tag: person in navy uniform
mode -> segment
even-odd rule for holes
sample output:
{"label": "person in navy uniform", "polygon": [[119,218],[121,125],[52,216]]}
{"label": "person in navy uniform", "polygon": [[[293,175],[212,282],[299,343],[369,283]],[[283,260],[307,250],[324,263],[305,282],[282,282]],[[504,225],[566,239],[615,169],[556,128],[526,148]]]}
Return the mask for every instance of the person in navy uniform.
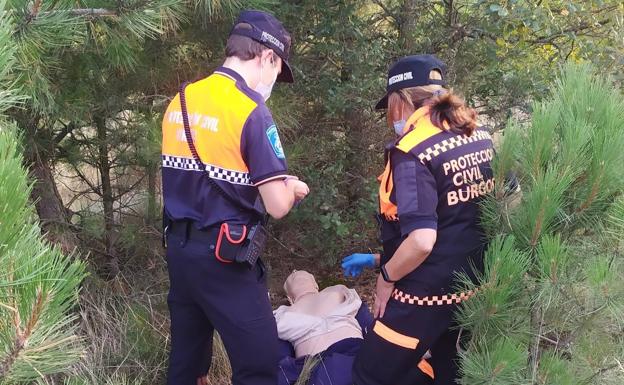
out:
{"label": "person in navy uniform", "polygon": [[286,215],[296,202],[304,198],[309,192],[307,184],[288,174],[285,156],[276,125],[265,103],[276,81],[294,82],[288,60],[291,43],[290,35],[273,15],[258,11],[242,11],[237,19],[226,44],[226,61],[207,78],[188,84],[171,102],[163,118],[162,170],[167,258],[170,281],[168,300],[171,320],[171,348],[167,384],[172,385],[194,385],[202,382],[210,366],[214,330],[219,333],[227,351],[232,369],[232,384],[237,385],[273,385],[277,384],[278,342],[277,331],[265,281],[265,270],[261,260],[252,265],[228,259],[228,255],[239,255],[240,245],[256,225],[263,222],[266,214],[278,219]]}
{"label": "person in navy uniform", "polygon": [[354,254],[344,259],[342,265],[346,275],[356,276],[365,267],[380,266],[374,306],[375,324],[366,337],[354,364],[353,373],[355,385],[454,384],[457,377],[457,349],[459,334],[452,321],[459,303],[470,298],[474,292],[456,293],[456,273],[465,273],[475,281],[475,273],[482,270],[486,239],[479,222],[479,201],[492,191],[495,183],[490,163],[494,154],[490,133],[477,125],[475,111],[445,86],[445,64],[433,55],[416,55],[402,58],[391,66],[388,74],[387,93],[376,105],[377,109],[387,109],[388,126],[392,126],[399,137],[385,148],[386,169],[380,178],[378,219],[380,223],[383,254]]}

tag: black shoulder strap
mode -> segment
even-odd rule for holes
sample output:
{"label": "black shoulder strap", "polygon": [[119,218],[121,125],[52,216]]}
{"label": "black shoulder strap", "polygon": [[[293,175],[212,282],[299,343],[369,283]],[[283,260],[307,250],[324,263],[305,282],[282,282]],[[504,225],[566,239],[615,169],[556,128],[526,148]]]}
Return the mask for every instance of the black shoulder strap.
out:
{"label": "black shoulder strap", "polygon": [[[223,189],[210,175],[206,168],[205,164],[201,160],[194,144],[190,127],[185,96],[185,89],[188,83],[183,83],[180,88],[179,92],[180,98],[181,110],[185,133],[186,139],[190,150],[195,161],[200,169],[208,179],[212,187],[225,199],[239,209],[246,211],[251,211],[248,207],[243,206],[240,202],[233,198],[226,192]],[[260,216],[256,213],[253,213],[257,216]]]}

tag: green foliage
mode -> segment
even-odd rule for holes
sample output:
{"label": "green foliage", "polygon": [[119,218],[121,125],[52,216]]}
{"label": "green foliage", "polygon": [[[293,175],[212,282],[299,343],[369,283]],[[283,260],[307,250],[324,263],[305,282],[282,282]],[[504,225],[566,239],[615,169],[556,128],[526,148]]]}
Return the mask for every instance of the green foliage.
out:
{"label": "green foliage", "polygon": [[570,361],[564,357],[558,355],[554,352],[551,351],[546,353],[541,357],[539,371],[539,384],[574,385],[578,383],[578,379],[574,375],[574,370],[570,366]]}
{"label": "green foliage", "polygon": [[462,361],[462,378],[460,383],[466,385],[513,385],[521,383],[524,374],[522,368],[527,359],[526,349],[520,345],[515,345],[512,341],[502,338],[495,341],[489,340],[483,341],[473,350],[461,353]]}
{"label": "green foliage", "polygon": [[79,340],[76,334],[76,315],[72,312],[77,300],[79,286],[84,276],[84,265],[65,256],[42,240],[39,226],[33,218],[32,208],[28,202],[30,188],[18,149],[18,137],[14,126],[4,123],[0,129],[0,216],[2,223],[0,227],[0,352],[0,384],[11,384],[39,379],[43,376],[61,372],[78,359],[81,352]]}
{"label": "green foliage", "polygon": [[[373,180],[367,182],[359,192],[363,198],[355,202],[350,195],[349,186],[357,177],[348,174],[347,164],[350,149],[345,137],[334,131],[334,141],[326,143],[324,138],[313,138],[306,140],[299,140],[297,145],[289,148],[289,166],[295,175],[306,175],[305,181],[315,193],[311,195],[295,209],[285,225],[275,224],[276,231],[282,232],[284,228],[293,228],[289,224],[295,222],[302,233],[294,239],[305,248],[306,255],[321,255],[323,263],[332,264],[336,262],[342,252],[355,241],[365,241],[367,237],[375,236],[366,232],[374,225],[373,213],[376,207],[376,187]],[[323,152],[312,158],[308,156],[311,148],[323,149]],[[305,231],[306,228],[315,228],[312,233]],[[333,242],[326,242],[329,238]]]}
{"label": "green foliage", "polygon": [[6,0],[0,1],[0,114],[4,114],[7,109],[16,105],[23,99],[17,92],[15,82],[10,75],[13,67],[16,60],[15,56],[17,49],[15,42],[12,39],[12,20],[9,14],[5,12],[6,4]]}
{"label": "green foliage", "polygon": [[[483,347],[491,343],[490,356],[474,356],[476,367],[489,368],[489,375],[467,373],[468,378],[496,383],[491,377],[498,351],[511,363],[519,346],[529,347],[536,333],[526,315],[536,309],[548,326],[540,335],[549,339],[586,332],[600,342],[605,337],[588,326],[577,330],[578,323],[605,330],[604,313],[620,314],[618,304],[622,224],[621,171],[621,97],[604,77],[587,79],[582,68],[569,68],[549,95],[550,80],[563,62],[591,62],[620,81],[624,80],[621,18],[624,11],[621,1],[451,1],[387,0],[376,1],[172,0],[66,0],[46,1],[0,0],[0,108],[24,131],[26,161],[63,174],[60,185],[69,182],[58,205],[70,207],[72,224],[62,229],[77,229],[95,271],[111,256],[120,259],[121,266],[161,266],[157,238],[159,151],[161,113],[181,82],[205,76],[221,62],[225,40],[235,14],[242,8],[262,8],[276,13],[293,35],[293,63],[296,85],[278,85],[269,103],[284,139],[291,172],[309,183],[313,193],[284,221],[272,224],[272,233],[281,243],[269,262],[276,267],[292,254],[330,265],[351,251],[375,248],[376,176],[381,172],[383,144],[394,135],[371,107],[384,90],[384,76],[389,64],[402,54],[435,53],[449,64],[449,81],[496,129],[509,121],[495,164],[496,194],[484,205],[484,226],[497,240],[488,256],[488,270],[482,278],[484,295],[467,304],[464,325],[493,340],[474,339]],[[91,374],[74,378],[85,383],[155,383],[162,377],[162,349],[150,361],[148,351],[162,340],[161,324],[155,325],[151,296],[127,302],[113,301],[104,313],[120,328],[91,327],[103,333],[85,334],[92,341],[106,334],[111,348],[100,361],[96,349],[90,349],[82,365],[91,365]],[[530,371],[551,381],[563,370],[558,360],[568,357],[558,352]],[[609,248],[570,244],[589,230],[595,238],[609,235]],[[520,177],[523,193],[508,195],[504,184],[512,170]],[[562,344],[559,350],[584,359],[590,349]],[[524,372],[507,366],[500,378],[507,382]],[[581,377],[588,378],[605,362],[586,364]],[[493,342],[502,330],[511,330],[509,343]],[[508,120],[513,115],[522,116],[533,109],[531,122]],[[28,191],[27,184],[1,188]],[[128,306],[128,312],[115,312],[112,306]],[[48,202],[34,195],[37,207]],[[159,274],[147,269],[148,281]],[[228,378],[225,367],[216,377]],[[42,218],[42,224],[63,218]],[[134,367],[150,375],[137,376]]]}
{"label": "green foliage", "polygon": [[[623,232],[621,227],[623,182],[621,177],[622,149],[624,137],[624,107],[619,90],[611,85],[609,79],[597,74],[588,65],[568,65],[561,70],[561,76],[546,99],[534,103],[534,113],[528,125],[511,122],[506,131],[493,168],[497,181],[515,172],[521,182],[522,192],[514,196],[506,195],[503,186],[497,186],[496,194],[484,202],[482,220],[489,233],[497,236],[491,244],[485,259],[485,274],[480,278],[478,295],[465,303],[458,318],[460,325],[471,332],[474,337],[462,359],[463,383],[554,384],[594,384],[623,378],[614,371],[622,351],[612,337],[621,333],[624,305],[622,297],[624,271],[618,250]],[[529,352],[528,357],[511,365],[504,355],[489,355],[490,349],[500,347],[501,341]],[[509,369],[509,375],[498,378],[494,375],[496,365]]]}
{"label": "green foliage", "polygon": [[535,248],[543,235],[550,234],[560,223],[560,217],[562,206],[565,202],[564,195],[572,183],[573,176],[554,167],[549,166],[543,173],[526,175],[521,181],[526,182],[533,189],[526,189],[522,197],[521,208],[511,220],[513,232],[520,241],[523,248]]}
{"label": "green foliage", "polygon": [[607,226],[607,230],[608,234],[612,235],[617,241],[621,241],[620,237],[624,232],[624,196],[621,196],[616,200],[608,214],[608,220],[609,226]]}
{"label": "green foliage", "polygon": [[[529,255],[516,249],[514,237],[493,239],[485,255],[485,270],[483,275],[479,277],[478,294],[465,303],[458,317],[460,327],[470,328],[476,335],[485,336],[513,333],[520,334],[525,332],[524,328],[517,321],[526,312],[528,305],[525,296],[521,294],[524,285],[523,278],[529,267],[530,262]],[[467,291],[476,289],[468,277],[463,277],[464,286]]]}

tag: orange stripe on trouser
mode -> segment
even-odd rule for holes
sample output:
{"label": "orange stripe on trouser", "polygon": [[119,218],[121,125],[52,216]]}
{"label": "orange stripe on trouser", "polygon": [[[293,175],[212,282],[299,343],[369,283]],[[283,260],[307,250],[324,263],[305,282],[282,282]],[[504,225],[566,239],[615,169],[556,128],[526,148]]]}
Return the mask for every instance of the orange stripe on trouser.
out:
{"label": "orange stripe on trouser", "polygon": [[435,378],[434,373],[433,367],[424,359],[423,359],[418,363],[418,368],[424,373],[433,379]]}
{"label": "orange stripe on trouser", "polygon": [[[409,349],[415,349],[419,343],[419,339],[399,333],[391,329],[379,321],[377,321],[373,329],[375,333],[387,341],[396,345]],[[434,372],[433,368],[425,359],[421,359],[417,366],[425,374],[434,379]]]}
{"label": "orange stripe on trouser", "polygon": [[415,350],[419,342],[419,339],[412,337],[407,336],[403,334],[397,332],[391,329],[379,321],[377,321],[374,326],[373,331],[382,338],[391,343],[405,348]]}

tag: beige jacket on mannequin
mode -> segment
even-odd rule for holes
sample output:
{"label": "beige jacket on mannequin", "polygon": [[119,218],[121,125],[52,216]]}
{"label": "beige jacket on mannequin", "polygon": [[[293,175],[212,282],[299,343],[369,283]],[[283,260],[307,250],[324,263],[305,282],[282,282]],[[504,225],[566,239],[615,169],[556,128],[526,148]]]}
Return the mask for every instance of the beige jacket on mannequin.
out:
{"label": "beige jacket on mannequin", "polygon": [[273,312],[276,319],[279,338],[290,342],[294,347],[297,358],[308,355],[320,353],[336,342],[349,338],[362,338],[362,331],[355,317],[362,303],[360,298],[354,289],[350,289],[343,285],[331,286],[319,292],[317,283],[312,275],[305,271],[294,271],[286,280],[284,288],[291,303],[291,306],[282,306]]}

